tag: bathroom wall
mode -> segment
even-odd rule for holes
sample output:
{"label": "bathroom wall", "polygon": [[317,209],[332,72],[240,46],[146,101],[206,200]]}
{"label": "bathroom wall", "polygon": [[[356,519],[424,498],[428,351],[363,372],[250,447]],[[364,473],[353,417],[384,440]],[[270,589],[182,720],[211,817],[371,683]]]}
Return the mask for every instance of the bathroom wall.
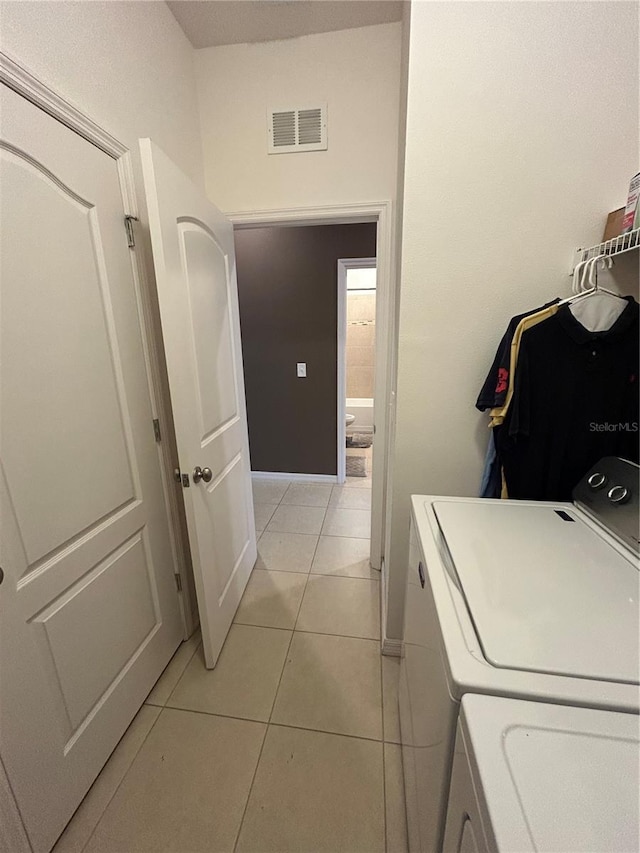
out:
{"label": "bathroom wall", "polygon": [[361,398],[372,399],[374,395],[375,335],[375,317],[376,299],[375,292],[352,292],[347,292],[346,366],[346,389],[348,398]]}
{"label": "bathroom wall", "polygon": [[[337,263],[340,258],[374,257],[376,253],[376,225],[372,223],[285,228],[266,227],[237,230],[235,234],[241,328],[252,470],[259,471],[335,475],[337,471]],[[296,362],[307,362],[307,378],[296,377]]]}

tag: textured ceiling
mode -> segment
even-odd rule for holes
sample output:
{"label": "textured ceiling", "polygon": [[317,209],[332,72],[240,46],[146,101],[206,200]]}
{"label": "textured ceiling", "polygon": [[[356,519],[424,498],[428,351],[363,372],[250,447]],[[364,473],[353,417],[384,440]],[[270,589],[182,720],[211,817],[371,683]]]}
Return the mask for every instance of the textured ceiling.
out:
{"label": "textured ceiling", "polygon": [[402,0],[169,0],[168,5],[176,19],[195,48],[232,44],[269,41],[398,21],[402,18]]}

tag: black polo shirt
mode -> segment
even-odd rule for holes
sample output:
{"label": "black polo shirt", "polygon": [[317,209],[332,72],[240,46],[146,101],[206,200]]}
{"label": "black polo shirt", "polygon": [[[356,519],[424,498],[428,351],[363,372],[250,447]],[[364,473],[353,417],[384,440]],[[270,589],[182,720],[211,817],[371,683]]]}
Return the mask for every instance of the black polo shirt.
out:
{"label": "black polo shirt", "polygon": [[504,406],[508,388],[511,357],[511,346],[515,332],[520,322],[526,317],[545,309],[558,302],[558,297],[542,306],[516,316],[511,319],[498,347],[492,364],[480,392],[475,405],[481,411]]}
{"label": "black polo shirt", "polygon": [[498,448],[510,497],[527,499],[570,500],[573,487],[601,457],[611,455],[638,461],[639,452],[638,411],[639,307],[631,297],[627,297],[628,305],[610,329],[602,332],[590,332],[573,316],[568,305],[562,306],[555,315],[523,333],[519,351],[513,399],[498,438]]}

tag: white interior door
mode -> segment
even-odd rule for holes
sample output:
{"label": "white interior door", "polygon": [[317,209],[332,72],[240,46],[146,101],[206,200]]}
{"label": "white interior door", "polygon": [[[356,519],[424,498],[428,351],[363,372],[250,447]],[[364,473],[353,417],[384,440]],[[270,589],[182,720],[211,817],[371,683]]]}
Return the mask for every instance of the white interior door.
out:
{"label": "white interior door", "polygon": [[0,592],[0,752],[29,840],[35,852],[49,851],[180,642],[181,628],[158,455],[154,440],[150,394],[135,289],[123,221],[124,212],[116,161],[5,86],[1,85],[0,182],[1,319],[0,324],[0,556],[4,577]]}
{"label": "white interior door", "polygon": [[[215,664],[256,558],[256,549],[233,235],[232,225],[150,139],[140,141],[155,268],[172,403],[206,663],[211,669]],[[202,469],[206,476],[200,480],[195,470]]]}

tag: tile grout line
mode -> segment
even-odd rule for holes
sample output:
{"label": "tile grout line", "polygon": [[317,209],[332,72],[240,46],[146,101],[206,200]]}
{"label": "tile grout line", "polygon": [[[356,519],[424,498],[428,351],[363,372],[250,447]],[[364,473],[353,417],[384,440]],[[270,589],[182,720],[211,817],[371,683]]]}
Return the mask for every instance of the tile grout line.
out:
{"label": "tile grout line", "polygon": [[[87,848],[95,834],[98,827],[111,804],[128,775],[134,763],[163,712],[168,709],[189,713],[196,713],[208,716],[215,716],[247,722],[254,722],[265,725],[265,731],[245,805],[234,845],[234,851],[236,850],[247,809],[268,731],[269,725],[274,725],[279,727],[310,731],[343,737],[349,737],[355,739],[368,741],[376,743],[381,743],[383,752],[383,793],[385,784],[384,765],[384,710],[382,706],[382,739],[377,739],[335,732],[329,732],[319,729],[310,729],[300,726],[280,724],[271,722],[273,711],[289,654],[304,597],[311,573],[311,566],[315,558],[321,535],[329,536],[332,534],[323,534],[322,531],[330,505],[331,495],[328,503],[323,507],[324,511],[319,533],[315,534],[317,538],[309,570],[306,574],[304,589],[298,607],[293,629],[283,629],[291,630],[291,634],[271,709],[267,723],[250,719],[221,714],[215,714],[169,705],[172,696],[193,658],[200,647],[202,641],[196,645],[186,661],[181,673],[177,680],[176,684],[163,704],[143,702],[142,707],[146,705],[151,708],[158,708],[158,712],[151,726],[140,743],[123,775],[105,805],[81,849],[83,852]],[[292,483],[289,483],[282,496],[275,506],[288,505],[282,503]],[[257,533],[257,541],[261,538],[262,534],[267,531],[268,524],[271,520],[272,515],[264,529]],[[379,642],[379,638],[345,637],[349,639],[365,639]],[[385,810],[383,817],[385,821],[385,849],[386,847],[386,799],[384,803]],[[339,509],[360,509],[360,507],[333,507]],[[383,697],[382,678],[382,668],[380,672],[381,680],[381,697]],[[375,578],[353,578],[360,580],[375,580]],[[321,576],[333,576],[320,573],[312,573]],[[290,504],[290,506],[304,506],[306,505]],[[366,538],[364,537],[341,537],[345,538]],[[301,633],[322,633],[320,632],[297,632]],[[253,627],[273,627],[271,626],[249,626]],[[129,730],[129,725],[123,736]],[[343,636],[334,634],[329,636]],[[112,754],[117,749],[117,744]]]}
{"label": "tile grout line", "polygon": [[[107,810],[129,772],[146,741],[159,719],[163,710],[167,707],[166,703],[162,705],[158,705],[154,703],[149,703],[145,700],[136,713],[136,717],[143,707],[155,708],[159,709],[155,719],[140,744],[120,781],[105,805],[93,827],[89,836],[78,853],[83,853],[90,842]],[[114,754],[125,735],[129,730],[134,720],[132,720],[122,737],[112,752],[96,778],[95,783]],[[193,657],[202,643],[201,639],[189,657],[181,674],[176,685],[180,681]],[[75,812],[70,821],[66,824],[64,832],[75,816]],[[175,686],[167,699],[167,703],[175,690]],[[173,656],[165,668],[165,669],[170,665]],[[174,653],[174,655],[178,653],[180,646]],[[159,681],[164,673],[164,669],[163,672],[158,680]],[[88,796],[89,790],[85,796]]]}
{"label": "tile grout line", "polygon": [[[293,628],[294,633],[295,633],[297,626],[301,609],[303,604],[311,574],[311,568],[316,556],[322,531],[328,510],[328,504],[327,504],[320,527],[320,531],[318,537],[307,575],[303,592],[296,615]],[[275,698],[274,700],[274,707],[275,705]],[[292,636],[292,642],[293,640],[293,634]],[[278,687],[279,690],[280,683]]]}
{"label": "tile grout line", "polygon": [[[266,532],[278,535],[295,535],[318,536],[335,539],[354,539],[370,541],[371,536],[364,536],[336,534],[325,533],[321,531],[318,533],[306,533],[298,531],[282,530],[268,530],[265,528],[259,532],[256,531],[257,540]],[[353,512],[353,508],[342,508],[330,507],[333,509],[349,509]],[[297,507],[300,505],[284,505],[283,506]],[[321,509],[324,507],[310,507],[314,509]],[[369,510],[357,510],[355,511],[370,512]],[[301,508],[310,508],[308,507],[298,507]]]}
{"label": "tile grout line", "polygon": [[196,714],[200,716],[235,720],[241,722],[246,722],[267,727],[271,726],[294,729],[298,731],[305,731],[339,737],[348,738],[371,743],[384,745],[386,743],[383,739],[316,728],[312,728],[291,723],[283,723],[272,721],[259,720],[254,718],[240,717],[219,712],[214,713],[195,709],[170,706],[162,710],[168,710],[191,714]]}
{"label": "tile grout line", "polygon": [[[294,622],[293,631],[295,633],[300,613],[303,603],[311,573],[311,567],[315,559],[321,535],[322,535],[322,530],[328,509],[328,504],[327,504],[316,543],[307,574],[307,577],[296,615],[296,618]],[[278,690],[280,686],[279,682],[278,686]],[[274,699],[274,707],[275,705],[275,697]],[[292,636],[292,642],[293,640],[293,634]]]}
{"label": "tile grout line", "polygon": [[368,643],[374,643],[380,646],[380,639],[376,638],[346,635],[315,631],[311,631],[307,629],[295,629],[294,633],[301,634],[308,634],[312,636],[328,636],[342,639],[357,640]]}
{"label": "tile grout line", "polygon": [[[225,714],[220,711],[201,711],[197,708],[183,708],[176,705],[168,705],[163,711],[180,711],[186,714],[198,714],[203,717],[220,717],[225,720],[236,720],[241,723],[255,723],[262,726],[277,726],[284,729],[295,729],[306,732],[316,732],[317,734],[332,735],[339,737],[349,737],[355,740],[365,740],[371,743],[376,743],[387,744],[391,746],[402,746],[396,741],[384,739],[384,730],[381,738],[369,737],[366,735],[357,735],[341,732],[329,731],[329,729],[315,729],[308,726],[302,726],[295,723],[280,723],[269,720],[258,720],[254,717],[239,717],[233,714]],[[295,632],[299,634],[305,633],[302,631]]]}
{"label": "tile grout line", "polygon": [[[160,708],[160,709],[153,723],[144,737],[139,747],[136,751],[131,761],[121,779],[115,788],[112,795],[108,800],[98,819],[92,829],[90,834],[80,850],[80,853],[84,853],[96,832],[96,831],[105,815],[108,809],[128,775],[134,763],[147,740],[158,721],[164,710],[164,706]],[[101,774],[104,769],[104,766],[100,772]],[[160,707],[158,706],[149,706],[152,707]],[[127,729],[128,732],[129,727]],[[119,746],[120,741],[118,743]]]}
{"label": "tile grout line", "polygon": [[[269,715],[269,720],[265,722],[261,721],[265,728],[263,737],[256,763],[247,794],[246,800],[238,827],[233,847],[233,853],[236,852],[243,825],[250,800],[265,744],[269,728],[269,721],[273,711],[273,707],[284,669],[291,644],[293,633],[292,629],[284,658],[282,667],[274,697]],[[289,487],[286,488],[283,497]],[[266,627],[264,626],[254,626],[257,627]],[[206,714],[206,712],[195,712],[202,713]]]}
{"label": "tile grout line", "polygon": [[[310,571],[309,574],[317,576],[326,577],[342,578],[360,580],[367,580],[376,582],[380,583],[380,579],[376,577],[364,577],[356,575],[338,575],[334,573],[322,572],[314,571],[316,572]],[[269,571],[280,571],[278,570],[266,570]],[[378,570],[372,569],[370,571],[376,571]]]}
{"label": "tile grout line", "polygon": [[200,642],[196,646],[192,653],[189,657],[182,671],[173,688],[168,695],[167,699],[163,705],[158,707],[162,708],[166,707],[169,700],[177,688],[178,685],[185,673],[193,658],[203,644],[202,633],[201,635]]}
{"label": "tile grout line", "polygon": [[[294,631],[291,629],[291,634],[283,662],[281,670],[269,715],[269,719],[265,726],[264,734],[249,788],[245,804],[239,824],[233,847],[234,853],[237,849],[237,847],[243,826],[254,785],[261,759],[269,728],[269,722],[271,718],[287,659],[291,645]],[[308,580],[308,573],[303,591],[298,607],[298,612],[301,605]],[[291,484],[289,483],[284,491],[282,496],[277,505],[279,507]],[[294,622],[294,629],[297,619],[297,613]],[[265,525],[265,529],[260,535],[265,532],[267,525]]]}
{"label": "tile grout line", "polygon": [[[326,515],[329,508],[340,509],[353,509],[371,513],[371,508],[365,509],[360,506],[356,507],[348,507],[335,505],[331,506],[331,500],[334,488],[342,488],[349,487],[348,483],[332,485],[332,490],[328,502],[325,506],[294,503],[288,504],[284,504],[283,502],[290,488],[297,484],[294,482],[289,482],[280,500],[274,503],[258,501],[254,499],[254,503],[271,505],[275,506],[274,512],[267,522],[264,529],[257,535],[258,540],[264,532],[279,533],[299,533],[299,531],[268,531],[268,526],[271,522],[275,513],[280,506],[294,506],[314,508],[324,508],[325,512],[319,534],[307,534],[310,535],[321,535],[332,536],[332,534],[326,534],[322,532],[322,528],[326,519]],[[371,539],[370,534],[369,537],[348,537],[340,536],[335,538],[363,538]],[[303,485],[325,485],[320,483],[300,484]]]}
{"label": "tile grout line", "polygon": [[[350,579],[368,581],[372,581],[380,583],[380,579],[376,577],[370,578],[366,578],[358,576],[328,574],[320,572],[302,571],[291,571],[287,570],[254,568],[252,571],[262,571],[271,573],[286,574],[303,574],[308,575],[312,574],[325,577],[334,577],[340,579]],[[315,558],[315,554],[317,550],[318,544],[317,542],[314,552],[314,556],[312,559],[312,563]],[[374,569],[371,571],[378,571]]]}
{"label": "tile grout line", "polygon": [[[248,791],[246,801],[238,827],[233,847],[233,852],[235,853],[240,836],[254,784],[261,758],[269,727],[267,723],[262,722],[261,724],[264,725],[264,733],[250,785]],[[193,713],[207,713],[205,712],[190,712]],[[222,716],[220,715],[210,715],[213,716]],[[231,718],[235,720],[239,718]]]}
{"label": "tile grout line", "polygon": [[[324,508],[323,517],[309,568],[306,574],[304,586],[297,610],[296,617],[294,621],[293,628],[283,663],[270,712],[268,721],[265,728],[265,732],[251,782],[233,848],[234,853],[236,853],[239,840],[248,808],[269,729],[269,727],[273,725],[285,728],[298,728],[302,730],[315,731],[301,727],[291,726],[286,726],[272,722],[273,713],[293,640],[294,636],[296,632],[296,628],[311,574],[311,567],[315,559],[326,517],[329,507],[329,501]],[[383,795],[384,793],[384,722],[383,720],[382,733],[382,741],[371,740],[371,742],[377,742],[381,743],[383,759]],[[386,802],[383,802],[383,817],[385,829],[385,851],[386,849]],[[366,738],[358,738],[358,736],[344,735],[340,735],[337,733],[320,732],[338,736],[351,737],[363,740],[370,740]],[[290,483],[277,505],[281,506],[283,500],[291,485]],[[260,534],[260,537],[267,530],[268,523]],[[382,680],[381,682],[381,698],[382,696]],[[382,673],[380,669],[381,680],[382,678]],[[365,577],[360,579],[367,580]]]}
{"label": "tile grout line", "polygon": [[[387,807],[387,781],[385,727],[385,698],[384,675],[384,664],[380,640],[379,645],[380,673],[381,699],[382,733],[382,751],[383,795],[383,814],[384,836],[385,852],[389,853],[388,846]],[[382,624],[381,626],[381,635],[382,633]]]}
{"label": "tile grout line", "polygon": [[[308,629],[300,629],[294,628],[294,633],[307,633],[322,636],[333,636],[348,639],[360,639],[378,643],[379,646],[381,642],[381,637],[360,636],[340,634],[323,631],[312,631]],[[273,626],[259,625],[254,625],[250,623],[236,622],[233,624],[243,625],[248,627],[269,628],[273,628]],[[276,630],[293,630],[291,629],[277,628]]]}
{"label": "tile grout line", "polygon": [[385,742],[383,740],[361,735],[348,734],[343,732],[338,732],[321,729],[315,729],[289,723],[284,723],[272,722],[268,725],[283,728],[287,728],[294,729],[298,731],[306,731],[315,733],[326,734],[330,736],[349,738],[370,743],[379,744],[383,747]]}
{"label": "tile grout line", "polygon": [[[308,582],[309,576],[307,572],[303,591],[298,606],[290,638],[284,658],[283,663],[269,714],[269,718],[265,727],[265,732],[249,789],[246,802],[243,811],[233,849],[234,853],[237,849],[237,845],[240,837],[247,811],[261,759],[276,701],[293,639],[295,628]],[[312,559],[312,563],[318,546],[319,538],[319,534],[318,536]],[[284,494],[288,491],[288,486]]]}

